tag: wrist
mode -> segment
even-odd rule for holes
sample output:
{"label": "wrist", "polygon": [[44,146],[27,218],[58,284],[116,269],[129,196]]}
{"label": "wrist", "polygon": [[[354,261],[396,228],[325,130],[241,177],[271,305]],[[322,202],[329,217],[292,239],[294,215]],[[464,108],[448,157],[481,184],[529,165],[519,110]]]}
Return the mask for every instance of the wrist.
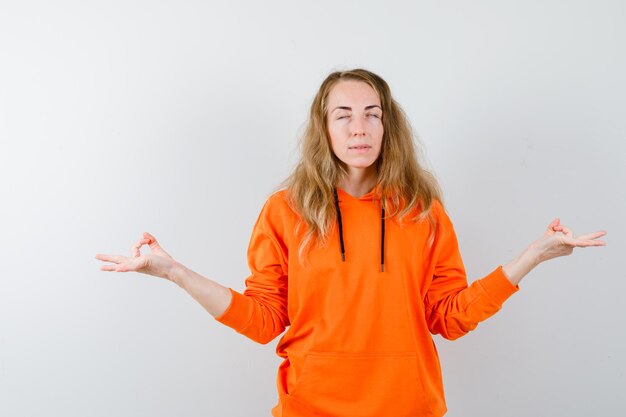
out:
{"label": "wrist", "polygon": [[541,260],[541,252],[534,244],[530,244],[524,251],[522,255],[523,256],[527,258],[527,262],[531,265],[531,269],[535,267],[540,264],[543,260],[542,258]]}
{"label": "wrist", "polygon": [[531,245],[515,258],[502,267],[505,275],[513,285],[518,285],[522,278],[541,262],[537,249]]}
{"label": "wrist", "polygon": [[175,261],[174,261],[167,274],[167,279],[176,284],[180,287],[182,287],[182,282],[185,274],[185,270],[186,270],[185,266]]}

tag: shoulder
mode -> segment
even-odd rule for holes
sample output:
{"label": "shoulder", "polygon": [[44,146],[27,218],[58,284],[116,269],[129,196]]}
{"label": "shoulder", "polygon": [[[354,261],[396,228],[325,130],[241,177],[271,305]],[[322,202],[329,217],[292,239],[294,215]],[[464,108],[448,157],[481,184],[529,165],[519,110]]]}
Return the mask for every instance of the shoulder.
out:
{"label": "shoulder", "polygon": [[452,222],[448,214],[446,209],[443,204],[439,199],[433,199],[429,210],[429,214],[433,222],[439,227],[448,228],[453,227]]}
{"label": "shoulder", "polygon": [[445,210],[443,204],[439,199],[433,199],[432,203],[431,204],[431,209],[434,214],[439,214],[446,211]]}
{"label": "shoulder", "polygon": [[441,217],[446,215],[446,212],[442,202],[438,199],[433,199],[428,207],[424,207],[421,202],[417,203],[415,211],[416,215],[422,218],[429,217],[433,220],[438,221]]}
{"label": "shoulder", "polygon": [[281,189],[269,195],[264,205],[260,216],[269,219],[278,220],[282,218],[283,222],[286,218],[291,219],[295,219],[299,217],[292,208],[289,196],[289,191],[286,189]]}
{"label": "shoulder", "polygon": [[283,212],[292,211],[291,208],[289,198],[289,194],[287,189],[281,189],[276,191],[269,195],[265,204],[265,206],[277,211]]}
{"label": "shoulder", "polygon": [[276,243],[282,247],[291,241],[299,223],[299,217],[291,208],[289,202],[288,194],[286,190],[280,190],[272,193],[268,197],[262,208],[254,227],[253,235],[263,235],[271,237]]}

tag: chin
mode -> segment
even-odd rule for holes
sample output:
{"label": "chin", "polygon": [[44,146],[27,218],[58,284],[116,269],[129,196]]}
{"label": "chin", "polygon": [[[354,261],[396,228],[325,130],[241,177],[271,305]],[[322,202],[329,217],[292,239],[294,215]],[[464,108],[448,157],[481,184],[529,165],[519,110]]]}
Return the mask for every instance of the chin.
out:
{"label": "chin", "polygon": [[373,168],[375,164],[376,160],[371,160],[373,161],[357,161],[359,162],[351,161],[344,161],[344,162],[348,167],[356,169],[362,169]]}

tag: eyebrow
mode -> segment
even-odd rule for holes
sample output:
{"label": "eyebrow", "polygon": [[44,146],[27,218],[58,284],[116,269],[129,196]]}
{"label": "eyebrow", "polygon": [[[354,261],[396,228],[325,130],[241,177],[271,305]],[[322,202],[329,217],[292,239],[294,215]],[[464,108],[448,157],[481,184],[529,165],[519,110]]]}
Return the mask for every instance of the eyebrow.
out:
{"label": "eyebrow", "polygon": [[[339,106],[337,107],[331,111],[331,113],[337,110],[347,110],[352,111],[352,108],[347,106]],[[364,110],[368,110],[374,108],[379,108],[382,112],[382,108],[378,105],[369,105],[365,107]]]}

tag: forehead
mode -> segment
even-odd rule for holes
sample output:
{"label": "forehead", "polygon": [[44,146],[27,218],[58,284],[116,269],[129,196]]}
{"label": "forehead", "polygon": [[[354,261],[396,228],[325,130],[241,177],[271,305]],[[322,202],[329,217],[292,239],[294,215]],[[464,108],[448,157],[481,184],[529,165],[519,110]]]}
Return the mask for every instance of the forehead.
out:
{"label": "forehead", "polygon": [[344,105],[353,107],[349,104],[366,106],[375,104],[380,105],[380,99],[374,89],[368,84],[364,82],[355,80],[343,80],[336,83],[329,91],[327,101],[329,109],[332,106],[339,106]]}

